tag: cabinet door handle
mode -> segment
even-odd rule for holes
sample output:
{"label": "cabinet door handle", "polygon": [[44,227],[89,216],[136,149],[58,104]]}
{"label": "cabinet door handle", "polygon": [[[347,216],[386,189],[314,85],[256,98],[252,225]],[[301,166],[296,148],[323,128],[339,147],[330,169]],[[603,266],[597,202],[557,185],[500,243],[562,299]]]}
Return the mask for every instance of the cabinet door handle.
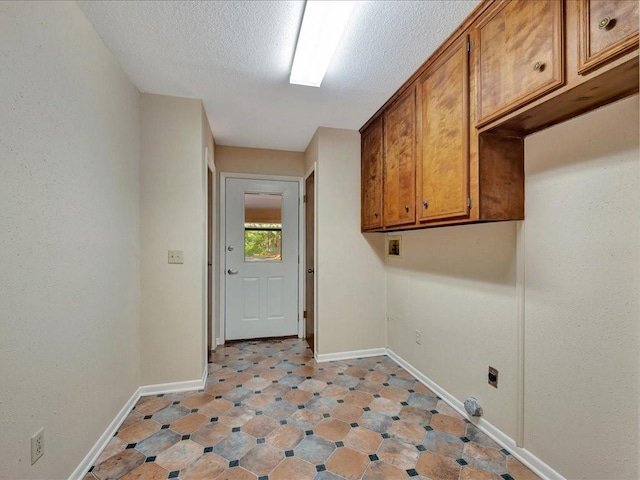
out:
{"label": "cabinet door handle", "polygon": [[406,212],[409,212],[409,205],[405,205],[405,207],[404,207]]}
{"label": "cabinet door handle", "polygon": [[599,22],[598,27],[601,30],[607,30],[609,26],[610,27],[614,27],[614,23],[611,18],[607,16],[608,17],[605,17]]}
{"label": "cabinet door handle", "polygon": [[533,67],[533,70],[536,71],[542,71],[544,68],[544,63],[540,62],[536,62]]}
{"label": "cabinet door handle", "polygon": [[425,200],[422,202],[423,208],[427,209],[425,208],[428,208],[429,204],[428,201]]}

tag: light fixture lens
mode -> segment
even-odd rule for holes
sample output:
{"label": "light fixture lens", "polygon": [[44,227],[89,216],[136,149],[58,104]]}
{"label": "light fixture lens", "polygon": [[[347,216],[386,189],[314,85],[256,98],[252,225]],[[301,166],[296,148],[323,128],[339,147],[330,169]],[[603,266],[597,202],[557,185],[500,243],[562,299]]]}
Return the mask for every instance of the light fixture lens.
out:
{"label": "light fixture lens", "polygon": [[307,0],[290,76],[290,83],[295,84],[318,87],[320,86],[331,60],[340,40],[356,2],[336,0],[331,1],[317,0]]}

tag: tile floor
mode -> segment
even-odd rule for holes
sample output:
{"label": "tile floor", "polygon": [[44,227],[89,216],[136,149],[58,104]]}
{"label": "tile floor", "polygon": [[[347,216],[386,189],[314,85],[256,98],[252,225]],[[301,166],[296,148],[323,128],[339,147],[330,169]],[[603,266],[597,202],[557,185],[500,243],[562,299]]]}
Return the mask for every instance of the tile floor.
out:
{"label": "tile floor", "polygon": [[84,480],[133,479],[299,480],[368,479],[495,480],[529,480],[539,478],[390,359],[384,356],[316,364],[304,341],[297,339],[241,342],[218,348],[210,357],[209,374],[204,390],[144,397],[140,399]]}

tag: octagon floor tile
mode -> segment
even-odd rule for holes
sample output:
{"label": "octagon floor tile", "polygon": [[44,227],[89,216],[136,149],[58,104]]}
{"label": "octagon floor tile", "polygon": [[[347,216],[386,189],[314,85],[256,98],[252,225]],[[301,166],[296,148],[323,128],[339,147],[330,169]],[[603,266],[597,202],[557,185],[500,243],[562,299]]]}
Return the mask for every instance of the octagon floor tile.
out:
{"label": "octagon floor tile", "polygon": [[360,478],[369,464],[368,456],[362,453],[347,447],[343,447],[337,449],[331,456],[326,463],[327,470],[343,477],[348,480],[355,480]]}
{"label": "octagon floor tile", "polygon": [[290,425],[284,425],[279,427],[267,436],[266,440],[278,448],[284,451],[293,449],[305,436],[304,432],[297,428]]}
{"label": "octagon floor tile", "polygon": [[158,455],[180,441],[182,436],[168,429],[163,429],[140,442],[136,445],[136,449],[148,457]]}
{"label": "octagon floor tile", "polygon": [[393,465],[403,470],[406,470],[414,467],[418,458],[418,452],[415,447],[407,444],[396,439],[385,439],[377,451],[377,455],[381,460]]}
{"label": "octagon floor tile", "polygon": [[213,447],[213,452],[225,458],[230,461],[234,460],[238,460],[242,457],[256,445],[256,439],[242,432],[234,432],[225,437]]}
{"label": "octagon floor tile", "polygon": [[408,478],[406,471],[400,469],[390,464],[379,461],[370,463],[362,478],[364,480],[389,480],[393,479],[396,480]]}
{"label": "octagon floor tile", "polygon": [[295,479],[297,480],[312,479],[316,476],[316,469],[309,463],[295,457],[291,457],[283,460],[269,475],[269,480],[290,480]]}
{"label": "octagon floor tile", "polygon": [[282,451],[268,444],[261,444],[256,446],[243,456],[240,460],[239,465],[249,471],[259,476],[267,475],[284,459],[284,455]]}
{"label": "octagon floor tile", "polygon": [[104,480],[121,477],[144,463],[145,459],[143,454],[134,449],[129,449],[116,454],[95,467],[92,472],[94,476],[100,480]]}
{"label": "octagon floor tile", "polygon": [[186,440],[175,444],[157,456],[155,462],[168,471],[180,470],[195,461],[203,454],[203,450],[202,446],[190,440]]}
{"label": "octagon floor tile", "polygon": [[120,478],[123,480],[165,480],[167,477],[169,472],[161,467],[155,463],[146,463],[131,471],[127,474]]}
{"label": "octagon floor tile", "polygon": [[261,415],[253,418],[246,423],[241,428],[242,431],[257,438],[263,438],[279,427],[279,422],[273,418],[265,415]]}
{"label": "octagon floor tile", "polygon": [[461,466],[453,459],[429,452],[423,452],[420,456],[415,468],[419,474],[433,480],[458,480],[460,474]]}
{"label": "octagon floor tile", "polygon": [[351,429],[350,425],[343,421],[331,418],[330,419],[326,419],[319,423],[314,429],[315,434],[323,437],[334,442],[342,440]]}
{"label": "octagon floor tile", "polygon": [[378,433],[362,427],[357,427],[350,430],[344,439],[344,444],[356,450],[369,454],[375,453],[382,442],[382,437]]}
{"label": "octagon floor tile", "polygon": [[170,393],[142,397],[120,426],[117,436],[112,438],[85,480],[153,478],[171,476],[185,480],[256,480],[260,477],[272,480],[342,480],[346,478],[443,480],[459,476],[459,480],[502,480],[501,475],[519,480],[537,480],[536,476],[442,400],[388,357],[384,356],[318,363],[313,358],[304,340],[296,338],[237,341],[219,348],[211,354],[204,390]]}
{"label": "octagon floor tile", "polygon": [[314,464],[321,464],[326,461],[336,448],[334,442],[333,442],[314,435],[306,437],[293,449],[295,456]]}
{"label": "octagon floor tile", "polygon": [[173,422],[170,426],[171,430],[183,434],[190,434],[197,430],[206,423],[209,422],[209,417],[206,416],[200,413],[192,413]]}

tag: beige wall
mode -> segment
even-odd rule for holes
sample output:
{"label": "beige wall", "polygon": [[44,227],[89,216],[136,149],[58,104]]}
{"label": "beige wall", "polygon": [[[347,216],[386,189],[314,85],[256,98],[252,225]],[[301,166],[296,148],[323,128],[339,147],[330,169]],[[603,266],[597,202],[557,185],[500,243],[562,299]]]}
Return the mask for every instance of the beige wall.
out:
{"label": "beige wall", "polygon": [[[205,362],[203,347],[203,306],[205,301],[203,268],[205,264],[205,173],[203,155],[203,123],[201,101],[167,96],[143,94],[141,98],[142,145],[140,185],[141,265],[141,379],[142,385],[201,379]],[[184,265],[169,265],[167,259],[169,249],[184,250]]]}
{"label": "beige wall", "polygon": [[[0,479],[68,478],[139,385],[139,193],[139,94],[74,2],[0,2],[1,87],[0,104],[0,206],[0,247],[2,254],[0,285]],[[44,426],[45,454],[34,466],[30,461],[30,436]]]}
{"label": "beige wall", "polygon": [[[458,226],[401,233],[402,257],[388,259],[386,275],[388,326],[388,347],[428,376],[432,380],[460,400],[475,396],[482,404],[485,418],[512,437],[516,436],[517,380],[516,255],[516,223],[510,222],[485,225]],[[499,369],[499,389],[494,389],[486,383],[488,365]],[[421,346],[415,343],[415,329],[421,332]]]}
{"label": "beige wall", "polygon": [[316,163],[317,168],[318,150],[318,131],[316,131],[313,136],[304,154],[305,168],[305,173],[310,171]]}
{"label": "beige wall", "polygon": [[526,305],[525,440],[528,448],[568,478],[608,479],[636,479],[640,477],[638,466],[640,446],[638,439],[640,398],[638,394],[640,362],[639,330],[640,320],[640,213],[640,186],[638,100],[637,95],[530,137],[525,141],[526,167],[526,219],[524,224]]}
{"label": "beige wall", "polygon": [[[461,401],[474,394],[483,405],[485,418],[515,440],[518,429],[518,381],[524,381],[524,447],[567,478],[602,479],[638,479],[639,345],[639,252],[640,248],[638,120],[638,97],[633,97],[533,135],[526,139],[526,219],[519,239],[515,222],[424,230],[402,233],[402,259],[388,259],[386,270],[387,310],[389,314],[388,346]],[[522,380],[518,370],[518,261],[523,261],[525,374]],[[487,365],[499,368],[500,382],[497,391],[486,384]],[[422,345],[415,344],[415,329],[422,331]]]}
{"label": "beige wall", "polygon": [[323,128],[318,128],[306,157],[311,159],[316,155],[315,148],[317,144],[317,168],[315,176],[316,200],[316,234],[317,244],[316,263],[317,301],[316,322],[318,335],[317,342],[317,353],[322,354],[385,347],[384,300],[383,238],[379,235],[361,235],[360,230],[360,136],[357,131]]}
{"label": "beige wall", "polygon": [[266,175],[291,176],[301,177],[305,174],[304,161],[304,153],[298,152],[225,146],[217,145],[215,154],[217,171],[221,173],[225,172]]}

